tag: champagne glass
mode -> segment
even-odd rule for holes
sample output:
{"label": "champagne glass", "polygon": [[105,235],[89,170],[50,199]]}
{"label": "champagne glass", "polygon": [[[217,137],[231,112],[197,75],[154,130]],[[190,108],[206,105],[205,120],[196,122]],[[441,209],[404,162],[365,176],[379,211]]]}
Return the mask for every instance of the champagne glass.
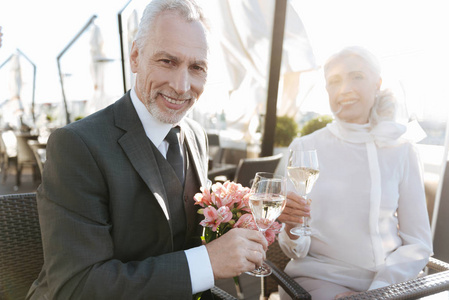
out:
{"label": "champagne glass", "polygon": [[[287,168],[288,176],[298,193],[310,204],[311,200],[306,197],[311,191],[315,183],[319,176],[319,167],[317,154],[316,150],[303,150],[291,149],[290,151]],[[303,217],[303,222],[301,226],[295,227],[290,230],[290,233],[300,236],[307,236],[311,235],[311,230],[308,223],[309,219],[308,217]]]}
{"label": "champagne glass", "polygon": [[[271,227],[271,226],[282,212],[286,204],[286,193],[287,179],[286,177],[265,172],[258,172],[255,176],[251,189],[249,200],[249,205],[258,229],[262,233]],[[264,277],[270,275],[272,272],[270,267],[264,263],[263,265],[250,272],[245,273],[258,277]]]}

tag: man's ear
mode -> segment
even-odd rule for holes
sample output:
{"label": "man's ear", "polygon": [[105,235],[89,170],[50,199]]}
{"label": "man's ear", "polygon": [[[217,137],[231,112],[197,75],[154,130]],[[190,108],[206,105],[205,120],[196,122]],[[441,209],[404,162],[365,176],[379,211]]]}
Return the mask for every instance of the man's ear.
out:
{"label": "man's ear", "polygon": [[137,73],[139,61],[139,50],[137,46],[135,41],[133,41],[131,49],[130,58],[130,62],[131,70],[133,73]]}

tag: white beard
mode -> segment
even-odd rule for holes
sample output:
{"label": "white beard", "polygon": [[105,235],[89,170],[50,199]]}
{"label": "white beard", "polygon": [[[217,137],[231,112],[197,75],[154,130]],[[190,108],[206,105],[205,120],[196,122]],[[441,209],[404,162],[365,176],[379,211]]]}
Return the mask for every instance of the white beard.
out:
{"label": "white beard", "polygon": [[[158,91],[153,91],[150,96],[146,93],[143,94],[144,99],[144,103],[147,109],[150,113],[152,115],[157,119],[162,122],[168,124],[175,124],[179,123],[182,119],[193,107],[193,104],[186,110],[179,111],[177,110],[167,109],[166,111],[162,111],[156,103],[156,98],[159,93]],[[192,97],[192,101],[196,102],[196,99]]]}

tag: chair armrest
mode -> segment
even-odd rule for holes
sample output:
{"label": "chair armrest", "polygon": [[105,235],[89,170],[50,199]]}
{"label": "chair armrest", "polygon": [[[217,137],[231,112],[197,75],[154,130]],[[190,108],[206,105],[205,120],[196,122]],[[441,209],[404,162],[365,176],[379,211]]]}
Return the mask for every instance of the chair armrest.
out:
{"label": "chair armrest", "polygon": [[446,271],[434,274],[415,279],[381,288],[359,293],[353,296],[341,298],[341,300],[346,299],[416,299],[441,292],[449,289],[449,271]]}
{"label": "chair armrest", "polygon": [[430,257],[427,267],[431,269],[439,271],[439,272],[407,281],[376,289],[356,294],[357,295],[341,298],[341,300],[348,299],[416,299],[441,292],[449,290],[449,264],[434,258]]}
{"label": "chair armrest", "polygon": [[215,286],[215,287],[212,288],[211,291],[214,297],[214,299],[221,300],[237,300],[237,298],[236,298],[230,294],[223,290]]}
{"label": "chair armrest", "polygon": [[271,267],[272,273],[271,277],[275,279],[278,284],[284,289],[293,300],[300,299],[311,299],[311,295],[305,290],[293,279],[283,271],[276,266],[275,264],[268,260],[264,261]]}
{"label": "chair armrest", "polygon": [[441,272],[442,271],[448,271],[449,269],[449,264],[445,262],[432,257],[430,257],[428,262],[427,265],[428,268]]}

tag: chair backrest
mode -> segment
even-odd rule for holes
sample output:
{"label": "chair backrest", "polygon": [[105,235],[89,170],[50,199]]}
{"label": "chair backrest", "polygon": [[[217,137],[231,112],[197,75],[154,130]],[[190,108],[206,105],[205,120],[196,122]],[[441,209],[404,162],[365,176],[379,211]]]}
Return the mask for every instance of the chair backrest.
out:
{"label": "chair backrest", "polygon": [[254,177],[257,172],[270,172],[274,173],[279,163],[283,156],[280,152],[279,154],[271,156],[256,158],[246,158],[240,159],[239,163],[236,170],[234,181],[243,185],[247,187],[251,187],[251,181]]}
{"label": "chair backrest", "polygon": [[449,226],[449,217],[448,219],[449,211],[449,161],[447,161],[443,173],[442,177],[440,181],[439,192],[439,196],[435,203],[435,207],[433,213],[432,221],[433,237],[433,245],[434,257],[443,261],[449,262],[449,236],[448,232]]}
{"label": "chair backrest", "polygon": [[209,148],[209,154],[210,160],[211,158],[213,162],[220,162],[222,158],[222,148],[221,150],[219,135],[215,133],[207,133]]}
{"label": "chair backrest", "polygon": [[33,282],[38,276],[43,264],[43,253],[41,237],[35,193],[30,193],[26,194],[17,194],[0,196],[0,285],[0,299],[24,299]]}
{"label": "chair backrest", "polygon": [[28,140],[37,140],[39,136],[29,135],[18,135],[16,136],[17,140],[17,156],[18,164],[37,164],[35,157],[31,148],[28,144]]}
{"label": "chair backrest", "polygon": [[4,133],[0,131],[0,163],[1,163],[0,167],[3,168],[3,163],[7,158],[6,146],[3,140],[2,134]]}
{"label": "chair backrest", "polygon": [[36,140],[32,140],[28,142],[28,143],[32,151],[37,162],[38,167],[42,177],[43,172],[43,168],[46,160],[46,143],[41,143]]}

